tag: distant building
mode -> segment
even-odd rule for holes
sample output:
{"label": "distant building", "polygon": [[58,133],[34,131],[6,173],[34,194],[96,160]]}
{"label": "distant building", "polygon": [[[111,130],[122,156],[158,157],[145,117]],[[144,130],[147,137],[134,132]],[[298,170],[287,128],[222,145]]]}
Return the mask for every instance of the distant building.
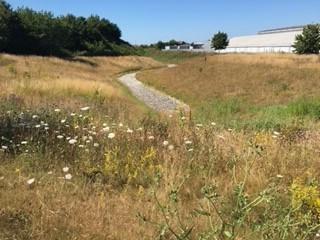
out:
{"label": "distant building", "polygon": [[223,52],[233,52],[256,53],[270,53],[277,52],[292,53],[295,49],[291,46],[294,44],[296,36],[302,33],[304,26],[295,26],[297,27],[292,27],[273,29],[261,31],[257,35],[245,36],[231,38],[227,49],[220,51]]}
{"label": "distant building", "polygon": [[290,27],[273,29],[261,31],[254,35],[235,37],[230,39],[229,44],[227,48],[223,50],[219,50],[215,51],[211,46],[211,40],[209,40],[204,43],[199,43],[187,44],[179,46],[166,46],[164,50],[171,51],[169,50],[182,51],[209,52],[228,53],[288,53],[292,53],[295,49],[291,46],[295,43],[296,36],[302,33],[304,26],[293,26],[295,27]]}

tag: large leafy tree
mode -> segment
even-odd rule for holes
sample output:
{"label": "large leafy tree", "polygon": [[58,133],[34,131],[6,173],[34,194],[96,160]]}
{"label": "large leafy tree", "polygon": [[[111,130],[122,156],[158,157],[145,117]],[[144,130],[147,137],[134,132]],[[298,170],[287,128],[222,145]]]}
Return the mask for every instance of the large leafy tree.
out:
{"label": "large leafy tree", "polygon": [[220,31],[213,36],[211,44],[212,48],[216,49],[217,50],[225,49],[228,46],[229,42],[227,33],[221,32]]}
{"label": "large leafy tree", "polygon": [[302,34],[296,36],[296,40],[293,46],[295,48],[295,52],[299,54],[319,54],[320,46],[320,26],[317,24],[313,24],[311,25],[307,25],[303,30]]}
{"label": "large leafy tree", "polygon": [[74,16],[70,14],[65,16],[55,17],[51,12],[41,11],[35,11],[29,8],[19,8],[14,11],[11,8],[4,0],[0,0],[0,51],[4,52],[15,53],[47,55],[68,55],[81,53],[82,54],[97,55],[113,55],[122,54],[125,47],[126,52],[130,51],[131,46],[127,43],[121,40],[121,31],[117,25],[104,18],[97,16],[91,16],[87,18]]}
{"label": "large leafy tree", "polygon": [[3,51],[7,49],[10,38],[11,32],[10,34],[10,29],[12,14],[12,9],[11,11],[10,5],[3,1],[0,1],[0,50]]}

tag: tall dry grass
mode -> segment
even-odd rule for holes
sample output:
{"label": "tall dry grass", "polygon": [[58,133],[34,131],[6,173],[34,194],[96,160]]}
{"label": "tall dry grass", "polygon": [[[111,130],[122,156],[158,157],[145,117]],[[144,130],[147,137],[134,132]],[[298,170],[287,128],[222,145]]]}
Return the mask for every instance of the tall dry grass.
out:
{"label": "tall dry grass", "polygon": [[[133,102],[114,80],[121,71],[160,66],[151,60],[143,58],[96,58],[84,59],[80,62],[71,62],[50,58],[2,56],[0,61],[4,92],[0,107],[0,239],[147,239],[238,239],[302,239],[313,240],[320,229],[319,139],[319,131],[307,129],[299,122],[294,125],[271,130],[243,130],[226,129],[223,124],[188,121],[183,115],[168,117],[141,118]],[[213,67],[225,66],[232,57],[234,61],[242,56],[224,56],[220,58],[210,60]],[[91,96],[98,85],[107,100],[97,104],[102,98]],[[193,65],[188,61],[173,71],[182,75],[180,68]],[[135,121],[120,113],[129,109]],[[42,65],[41,74],[37,77],[38,65]],[[233,106],[224,105],[233,114]],[[104,112],[105,107],[111,110],[113,115]],[[244,56],[248,60],[253,60],[254,56]],[[216,63],[223,59],[222,66]],[[231,116],[224,121],[233,121]],[[314,110],[316,116],[317,109],[315,105]],[[253,63],[245,63],[250,67]]]}

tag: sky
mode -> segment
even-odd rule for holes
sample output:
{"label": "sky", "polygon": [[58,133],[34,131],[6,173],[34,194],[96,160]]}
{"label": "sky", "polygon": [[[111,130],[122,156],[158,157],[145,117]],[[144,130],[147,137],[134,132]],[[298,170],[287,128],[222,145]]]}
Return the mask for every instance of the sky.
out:
{"label": "sky", "polygon": [[71,13],[77,16],[89,16],[93,14],[106,18],[118,25],[122,31],[123,39],[133,44],[145,44],[154,43],[160,40],[165,41],[172,39],[183,40],[188,42],[209,40],[217,31],[222,31],[228,33],[229,37],[253,34],[261,30],[273,28],[301,25],[320,22],[320,13],[319,15],[320,4],[320,0],[195,0],[89,0],[6,0],[14,8],[23,6],[32,8],[35,10],[45,10],[53,12],[55,15],[59,15]]}

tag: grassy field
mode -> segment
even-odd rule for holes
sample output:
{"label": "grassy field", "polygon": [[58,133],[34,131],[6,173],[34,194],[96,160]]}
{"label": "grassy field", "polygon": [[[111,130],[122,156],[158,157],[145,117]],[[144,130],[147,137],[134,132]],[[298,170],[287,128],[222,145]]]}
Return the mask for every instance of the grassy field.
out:
{"label": "grassy field", "polygon": [[319,80],[320,74],[320,60],[318,56],[274,55],[213,55],[209,56],[199,56],[182,61],[177,68],[145,71],[139,74],[138,78],[151,85],[185,101],[192,106],[196,118],[202,121],[216,121],[234,127],[275,128],[281,125],[287,125],[298,118],[313,119],[318,119],[320,115],[319,107],[320,105],[319,96],[320,84]]}
{"label": "grassy field", "polygon": [[[85,58],[69,61],[54,58],[1,56],[0,60],[1,92],[0,128],[0,239],[97,240],[148,239],[207,240],[300,239],[313,240],[320,229],[319,148],[320,132],[315,128],[307,128],[305,124],[285,125],[275,131],[258,128],[233,130],[218,122],[211,122],[224,114],[208,116],[200,114],[198,119],[189,120],[182,114],[174,116],[150,116],[149,111],[137,101],[115,81],[118,75],[127,71],[162,67],[161,63],[144,57],[98,58]],[[304,93],[316,97],[316,78],[307,69],[317,75],[317,59],[312,57],[300,58],[288,56],[230,56],[208,56],[206,62],[203,56],[184,57],[176,69],[162,69],[143,72],[140,76],[152,80],[151,84],[164,86],[165,90],[179,97],[198,109],[197,97],[206,106],[206,101],[211,101],[210,91],[221,103],[221,111],[231,111],[230,115],[224,115],[226,121],[232,122],[236,113],[232,109],[237,103],[228,104],[230,84],[220,82],[213,77],[212,71],[221,72],[219,76],[224,79],[226,73],[243,94],[230,91],[233,100],[240,95],[243,101],[260,109],[290,103],[295,92],[297,102]],[[262,91],[250,86],[251,92],[243,95],[246,85],[237,80],[232,66],[237,69],[239,78],[246,79],[242,74],[252,77],[261,73],[288,76],[287,71],[292,72],[290,90],[291,95],[263,93],[269,97],[261,96]],[[311,116],[310,120],[315,127],[318,106],[314,105]],[[214,90],[214,86],[202,79],[203,73],[224,92]],[[191,82],[178,88],[178,80]],[[307,83],[298,88],[299,79]],[[258,88],[260,84],[247,79]],[[303,109],[311,110],[309,102]],[[299,69],[305,74],[302,80]],[[211,109],[206,109],[212,114],[217,114]],[[192,76],[198,71],[198,79]],[[240,118],[247,115],[241,111]],[[169,79],[158,78],[158,74]]]}

